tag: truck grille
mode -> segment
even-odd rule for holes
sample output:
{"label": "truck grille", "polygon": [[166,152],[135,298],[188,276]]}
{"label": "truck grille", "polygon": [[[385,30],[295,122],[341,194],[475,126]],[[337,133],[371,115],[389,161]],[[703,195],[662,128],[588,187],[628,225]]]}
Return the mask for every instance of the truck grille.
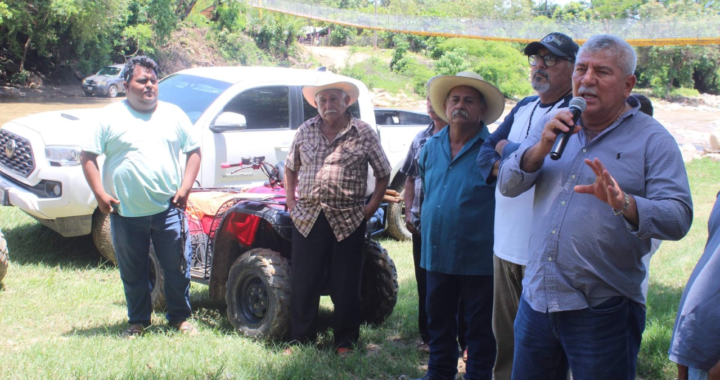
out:
{"label": "truck grille", "polygon": [[0,164],[11,171],[24,177],[28,177],[30,173],[34,170],[35,164],[31,145],[29,140],[5,130],[0,129]]}

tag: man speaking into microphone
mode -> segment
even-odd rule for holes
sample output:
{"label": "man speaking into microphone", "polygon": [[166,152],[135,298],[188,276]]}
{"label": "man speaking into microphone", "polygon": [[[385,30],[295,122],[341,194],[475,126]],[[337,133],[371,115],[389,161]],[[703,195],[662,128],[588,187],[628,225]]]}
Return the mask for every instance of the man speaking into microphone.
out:
{"label": "man speaking into microphone", "polygon": [[[692,219],[692,203],[687,175],[678,146],[667,130],[654,119],[639,111],[639,103],[630,94],[637,80],[634,74],[637,58],[633,48],[620,38],[610,35],[596,35],[587,40],[578,53],[572,77],[574,96],[583,98],[587,105],[576,124],[568,108],[552,112],[544,117],[517,151],[503,161],[498,176],[498,187],[504,196],[517,196],[534,186],[533,223],[529,246],[531,252],[523,283],[523,292],[515,324],[515,355],[512,379],[565,379],[569,368],[575,379],[634,379],[637,357],[645,324],[645,306],[641,286],[646,269],[640,259],[651,250],[651,239],[678,240],[688,232]],[[551,160],[549,155],[559,133],[570,133],[564,152],[558,160]]]}

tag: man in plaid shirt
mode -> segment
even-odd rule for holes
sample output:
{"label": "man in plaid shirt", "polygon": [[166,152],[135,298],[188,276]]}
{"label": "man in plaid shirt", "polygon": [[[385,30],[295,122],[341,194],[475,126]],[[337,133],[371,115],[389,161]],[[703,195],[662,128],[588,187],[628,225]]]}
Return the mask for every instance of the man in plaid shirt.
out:
{"label": "man in plaid shirt", "polygon": [[[328,72],[319,76],[316,86],[305,86],[302,93],[310,105],[318,108],[318,116],[310,119],[300,126],[287,156],[285,181],[288,209],[296,227],[293,233],[292,255],[291,337],[294,342],[305,343],[315,339],[319,300],[325,286],[324,270],[328,261],[330,268],[331,297],[335,307],[333,326],[337,354],[348,354],[359,337],[360,315],[360,291],[364,242],[367,221],[379,207],[388,184],[391,168],[376,133],[370,125],[352,116],[346,109],[358,99],[359,91],[356,85]],[[365,204],[365,195],[367,188],[368,164],[372,166],[376,179],[376,185],[369,203]],[[298,200],[292,196],[297,191]]]}

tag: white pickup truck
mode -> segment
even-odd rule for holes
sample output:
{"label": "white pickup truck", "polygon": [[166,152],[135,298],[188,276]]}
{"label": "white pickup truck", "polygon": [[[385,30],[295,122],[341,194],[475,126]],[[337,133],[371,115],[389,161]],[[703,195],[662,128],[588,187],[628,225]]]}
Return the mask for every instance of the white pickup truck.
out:
{"label": "white pickup truck", "polygon": [[[189,69],[167,76],[159,84],[159,99],[178,105],[201,132],[203,159],[197,183],[201,187],[236,187],[262,184],[267,178],[259,171],[248,170],[233,174],[231,169],[222,169],[219,164],[241,162],[241,157],[264,156],[269,163],[284,161],[298,126],[317,114],[317,110],[305,101],[301,91],[303,86],[315,83],[319,71],[261,67],[214,67]],[[100,253],[110,261],[115,261],[109,234],[109,220],[97,210],[96,202],[84,178],[80,165],[80,146],[92,130],[96,116],[102,109],[85,109],[42,113],[10,121],[0,128],[0,205],[18,207],[44,225],[67,237],[91,234]],[[376,127],[384,149],[393,167],[390,187],[402,193],[405,179],[399,171],[414,136],[430,122],[429,116],[420,112],[373,108],[367,86],[356,80],[346,77],[360,88],[359,100],[349,109],[355,116]],[[404,226],[403,203],[391,206],[388,218],[388,231],[395,238],[406,239],[410,236]]]}

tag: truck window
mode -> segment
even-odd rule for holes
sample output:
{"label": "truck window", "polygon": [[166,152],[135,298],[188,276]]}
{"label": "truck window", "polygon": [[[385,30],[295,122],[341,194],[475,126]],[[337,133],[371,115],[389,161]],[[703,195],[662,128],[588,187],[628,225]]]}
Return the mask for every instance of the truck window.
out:
{"label": "truck window", "polygon": [[287,129],[290,127],[289,114],[289,88],[285,86],[275,86],[271,87],[262,87],[250,89],[243,92],[238,95],[225,106],[224,111],[238,113],[245,116],[248,130],[267,129]]}
{"label": "truck window", "polygon": [[160,81],[158,95],[160,100],[174,104],[183,110],[187,115],[193,124],[196,122],[209,106],[223,91],[230,87],[230,83],[220,81],[191,75],[181,74],[173,74]]}
{"label": "truck window", "polygon": [[[309,104],[306,99],[302,95],[303,103],[303,107],[304,115],[303,120],[307,121],[309,119],[314,117],[318,115],[317,109]],[[351,105],[348,109],[355,118],[360,118],[360,114],[358,102],[357,101]]]}

